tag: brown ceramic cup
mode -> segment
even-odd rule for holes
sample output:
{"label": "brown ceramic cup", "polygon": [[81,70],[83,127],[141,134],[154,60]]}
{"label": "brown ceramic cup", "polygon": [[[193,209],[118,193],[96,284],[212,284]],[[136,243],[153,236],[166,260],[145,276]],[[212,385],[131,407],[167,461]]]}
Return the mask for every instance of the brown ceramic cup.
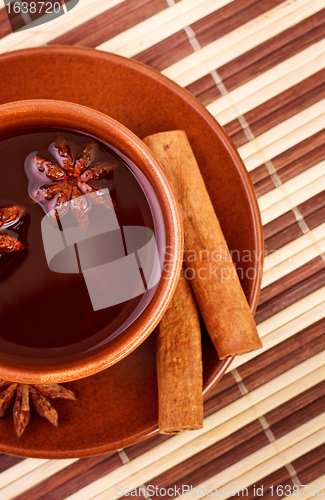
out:
{"label": "brown ceramic cup", "polygon": [[22,362],[22,357],[6,356],[0,351],[0,378],[23,383],[35,383],[42,384],[75,380],[86,377],[105,369],[121,360],[139,346],[157,326],[171,299],[176,287],[182,261],[182,230],[178,206],[171,187],[155,157],[141,140],[125,127],[113,119],[99,112],[83,106],[66,102],[45,100],[29,100],[0,105],[0,141],[12,137],[27,133],[50,129],[63,130],[85,134],[111,146],[134,163],[146,178],[154,192],[162,215],[165,244],[168,249],[168,268],[162,267],[160,280],[152,298],[137,318],[121,333],[101,347],[84,353],[76,359],[56,358],[55,360],[48,358],[46,362],[34,363],[27,359]]}

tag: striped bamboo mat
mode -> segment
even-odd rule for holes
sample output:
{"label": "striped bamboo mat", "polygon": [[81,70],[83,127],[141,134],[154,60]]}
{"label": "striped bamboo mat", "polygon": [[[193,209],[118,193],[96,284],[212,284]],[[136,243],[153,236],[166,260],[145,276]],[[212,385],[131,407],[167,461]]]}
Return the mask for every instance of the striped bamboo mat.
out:
{"label": "striped bamboo mat", "polygon": [[[263,221],[266,250],[262,288],[256,319],[264,344],[263,350],[237,358],[226,375],[214,389],[205,405],[205,424],[202,430],[170,437],[156,436],[130,448],[111,454],[77,460],[24,459],[0,455],[0,500],[107,500],[121,496],[125,489],[141,488],[131,498],[173,498],[183,491],[186,499],[209,496],[209,489],[218,488],[218,498],[325,498],[325,161],[325,0],[82,0],[67,14],[42,26],[37,27],[35,17],[17,14],[11,21],[15,29],[31,22],[36,25],[32,28],[13,35],[3,4],[0,0],[0,52],[49,44],[66,44],[94,47],[138,60],[155,68],[194,94],[220,122],[236,145],[255,186]],[[67,10],[77,1],[71,0],[63,7]],[[197,490],[185,491],[190,485]]]}

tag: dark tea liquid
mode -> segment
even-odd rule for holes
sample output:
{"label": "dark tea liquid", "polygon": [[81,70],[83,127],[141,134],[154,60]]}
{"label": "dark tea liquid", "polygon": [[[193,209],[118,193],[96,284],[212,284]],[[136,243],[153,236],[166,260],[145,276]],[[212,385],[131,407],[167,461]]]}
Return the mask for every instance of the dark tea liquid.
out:
{"label": "dark tea liquid", "polygon": [[[28,190],[31,185],[24,170],[25,159],[32,152],[39,152],[39,156],[57,163],[47,149],[57,139],[57,130],[20,135],[0,142],[0,207],[16,205],[25,206],[26,212],[18,226],[8,228],[28,245],[28,249],[18,254],[0,255],[0,357],[4,360],[21,359],[24,363],[41,364],[76,359],[84,353],[97,348],[121,332],[139,316],[154,294],[155,287],[134,298],[94,312],[83,274],[53,272],[48,266],[42,239],[41,222],[49,206],[38,204],[29,197]],[[99,145],[98,160],[103,161],[114,158],[119,166],[96,184],[102,189],[108,189],[116,208],[116,216],[120,227],[139,226],[153,230],[159,251],[165,247],[163,221],[159,205],[152,188],[139,170],[128,160],[120,156],[107,145],[82,134],[60,131],[68,143],[77,151],[81,152],[86,145],[93,141]],[[104,216],[100,207],[91,207],[89,214],[89,222],[96,223],[95,218]],[[109,234],[102,236],[103,245],[109,245]]]}

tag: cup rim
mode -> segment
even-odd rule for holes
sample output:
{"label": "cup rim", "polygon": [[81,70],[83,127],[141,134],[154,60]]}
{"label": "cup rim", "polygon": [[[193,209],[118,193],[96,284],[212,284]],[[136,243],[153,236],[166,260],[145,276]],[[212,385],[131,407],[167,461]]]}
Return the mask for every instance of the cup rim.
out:
{"label": "cup rim", "polygon": [[21,101],[0,105],[0,140],[29,131],[38,130],[43,127],[56,129],[60,128],[86,134],[110,144],[132,160],[147,177],[157,196],[163,216],[165,225],[166,245],[170,248],[168,264],[168,273],[163,269],[163,275],[151,300],[136,320],[119,335],[100,350],[77,360],[54,365],[42,366],[21,365],[0,361],[0,378],[16,382],[45,384],[71,381],[87,377],[101,371],[118,362],[138,347],[150,334],[158,324],[166,310],[176,288],[182,263],[183,235],[180,213],[174,192],[161,166],[150,150],[134,133],[112,118],[96,110],[77,104],[64,101],[36,99]]}

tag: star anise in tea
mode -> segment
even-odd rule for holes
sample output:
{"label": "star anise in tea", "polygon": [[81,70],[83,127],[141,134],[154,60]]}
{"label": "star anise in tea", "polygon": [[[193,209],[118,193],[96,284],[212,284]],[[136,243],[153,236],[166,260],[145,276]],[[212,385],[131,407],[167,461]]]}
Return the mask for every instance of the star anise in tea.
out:
{"label": "star anise in tea", "polygon": [[44,207],[48,201],[46,212],[54,212],[57,220],[63,217],[68,211],[70,202],[72,212],[81,229],[86,230],[89,223],[89,211],[92,204],[108,208],[113,208],[114,204],[111,199],[95,182],[104,179],[113,170],[117,167],[117,161],[112,157],[112,161],[96,162],[96,157],[99,147],[94,141],[89,144],[75,157],[72,148],[63,136],[59,134],[55,143],[49,146],[48,150],[53,154],[58,164],[39,156],[35,153],[28,156],[25,162],[25,169],[32,185],[36,179],[41,181],[35,189],[30,193],[31,198]]}
{"label": "star anise in tea", "polygon": [[52,399],[57,398],[72,400],[77,399],[73,392],[58,384],[44,385],[31,385],[14,383],[0,379],[0,387],[9,386],[0,393],[0,418],[6,415],[12,410],[15,430],[18,438],[20,438],[29,422],[30,418],[30,411],[31,407],[41,416],[47,419],[50,423],[56,427],[58,426],[58,416],[57,412],[51,404],[48,398]]}
{"label": "star anise in tea", "polygon": [[25,212],[25,208],[18,206],[11,206],[9,207],[4,207],[0,208],[0,254],[7,254],[13,252],[18,252],[23,250],[27,247],[15,237],[7,232],[5,231],[19,221],[19,220]]}

